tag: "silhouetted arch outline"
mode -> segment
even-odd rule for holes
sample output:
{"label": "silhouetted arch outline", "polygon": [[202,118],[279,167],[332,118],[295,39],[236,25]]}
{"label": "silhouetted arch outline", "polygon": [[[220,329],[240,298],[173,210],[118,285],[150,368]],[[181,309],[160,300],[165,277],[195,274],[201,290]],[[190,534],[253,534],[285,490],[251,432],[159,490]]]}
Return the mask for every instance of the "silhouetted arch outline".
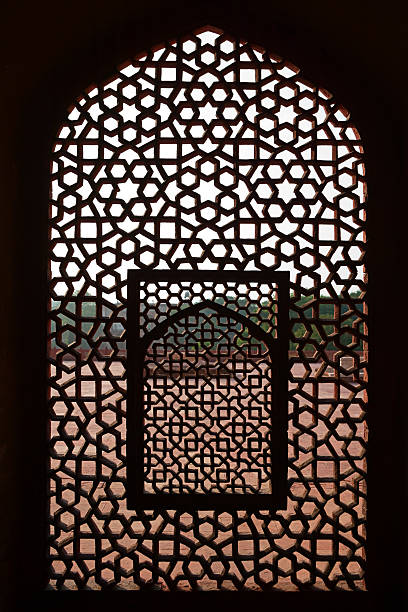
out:
{"label": "silhouetted arch outline", "polygon": [[250,330],[252,336],[265,343],[272,354],[274,347],[274,340],[269,333],[265,332],[262,328],[254,323],[247,317],[211,300],[204,300],[171,315],[164,321],[160,323],[152,330],[147,333],[140,342],[146,351],[153,340],[161,338],[165,330],[173,324],[183,320],[185,318],[200,313],[205,308],[211,308],[226,317],[231,318],[241,323]]}

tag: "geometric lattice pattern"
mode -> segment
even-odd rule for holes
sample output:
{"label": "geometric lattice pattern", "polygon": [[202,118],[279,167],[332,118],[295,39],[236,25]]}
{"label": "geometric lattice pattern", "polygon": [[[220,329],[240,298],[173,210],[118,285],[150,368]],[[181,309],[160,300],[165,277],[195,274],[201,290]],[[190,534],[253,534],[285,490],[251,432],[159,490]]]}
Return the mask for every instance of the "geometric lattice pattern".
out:
{"label": "geometric lattice pattern", "polygon": [[[280,441],[272,436],[274,401],[272,390],[272,361],[280,356],[267,348],[278,340],[278,295],[275,283],[211,282],[140,281],[140,315],[139,328],[144,347],[143,378],[142,417],[137,424],[144,431],[144,491],[150,493],[272,493],[273,446]],[[286,446],[286,426],[281,433]],[[128,410],[135,410],[129,397]],[[128,366],[128,377],[133,375]],[[128,336],[128,348],[132,339]],[[246,502],[241,499],[241,508]]]}
{"label": "geometric lattice pattern", "polygon": [[[120,588],[207,589],[365,589],[365,560],[367,401],[367,313],[364,259],[366,194],[362,143],[346,111],[330,93],[306,81],[298,67],[262,49],[208,28],[148,51],[125,64],[108,81],[92,86],[74,103],[57,137],[53,154],[50,215],[49,410],[50,417],[49,516],[50,588]],[[287,509],[273,513],[268,510],[221,512],[215,510],[180,512],[174,510],[136,511],[126,508],[126,345],[123,332],[126,321],[126,281],[128,269],[285,271],[290,274],[290,350]]]}

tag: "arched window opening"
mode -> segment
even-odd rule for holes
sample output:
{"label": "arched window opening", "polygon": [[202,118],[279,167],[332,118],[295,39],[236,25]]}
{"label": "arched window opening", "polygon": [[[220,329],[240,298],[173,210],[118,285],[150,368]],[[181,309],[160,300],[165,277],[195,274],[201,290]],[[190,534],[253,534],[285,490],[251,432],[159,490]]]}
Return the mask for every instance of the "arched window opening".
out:
{"label": "arched window opening", "polygon": [[[299,68],[273,54],[208,26],[142,54],[121,66],[106,82],[93,85],[74,103],[58,134],[53,154],[50,217],[49,323],[50,497],[50,588],[102,588],[115,585],[131,589],[143,588],[151,577],[165,589],[280,589],[365,590],[366,502],[367,319],[365,253],[366,192],[363,150],[360,137],[348,114],[331,93],[305,80]],[[172,510],[131,510],[126,505],[127,349],[126,341],[128,272],[168,271],[286,273],[289,277],[289,365],[287,415],[287,506],[286,510],[190,511],[182,515]],[[163,300],[182,299],[169,287]],[[226,547],[226,531],[235,543]],[[223,567],[214,567],[216,557]]]}
{"label": "arched window opening", "polygon": [[208,272],[157,271],[132,271],[129,275],[127,307],[127,490],[128,509],[175,508],[182,510],[264,508],[270,511],[287,508],[287,473],[288,275],[284,273],[212,272],[209,279]]}

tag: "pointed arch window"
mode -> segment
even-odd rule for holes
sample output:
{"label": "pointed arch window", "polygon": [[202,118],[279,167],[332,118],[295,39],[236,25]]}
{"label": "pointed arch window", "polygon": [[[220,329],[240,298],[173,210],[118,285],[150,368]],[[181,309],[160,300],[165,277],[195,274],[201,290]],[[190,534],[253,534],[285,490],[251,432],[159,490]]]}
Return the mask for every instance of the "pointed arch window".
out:
{"label": "pointed arch window", "polygon": [[[365,253],[366,241],[366,195],[364,155],[361,139],[347,111],[331,93],[307,80],[300,69],[271,52],[208,26],[147,51],[124,63],[110,79],[92,86],[75,101],[57,136],[52,158],[49,269],[49,379],[50,449],[49,486],[50,584],[52,588],[123,586],[140,589],[147,575],[160,579],[165,589],[176,590],[184,579],[189,589],[202,588],[286,588],[297,590],[309,585],[325,590],[364,590],[366,557],[367,315]],[[127,507],[127,422],[129,418],[126,337],[129,269],[149,275],[181,272],[285,274],[289,275],[289,361],[287,417],[287,508],[260,515],[248,507],[221,517],[214,506],[211,533],[200,529],[202,520],[195,510],[185,515],[158,508],[166,541],[178,556],[176,565],[167,565],[167,552],[161,553],[154,526],[145,511]],[[218,555],[225,529],[235,541],[230,551],[224,551],[227,570],[213,573],[206,566],[200,579],[192,570],[198,543]],[[102,561],[106,547],[120,556],[114,561]],[[181,536],[192,526],[201,542]],[[75,562],[81,567],[80,578],[70,570]],[[246,570],[242,562],[250,556],[253,568]],[[261,563],[256,551],[266,551]],[[94,527],[103,519],[102,531]]]}

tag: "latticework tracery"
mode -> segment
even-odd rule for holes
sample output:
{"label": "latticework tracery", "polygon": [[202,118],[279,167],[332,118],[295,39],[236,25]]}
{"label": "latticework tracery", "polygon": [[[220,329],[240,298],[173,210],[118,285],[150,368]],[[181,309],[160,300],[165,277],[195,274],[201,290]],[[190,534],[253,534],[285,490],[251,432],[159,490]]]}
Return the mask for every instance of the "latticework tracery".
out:
{"label": "latticework tracery", "polygon": [[[50,332],[49,336],[50,388],[50,587],[106,587],[143,588],[151,578],[165,589],[296,589],[313,586],[323,589],[364,589],[365,539],[365,482],[367,337],[364,265],[365,231],[365,188],[362,144],[346,110],[328,93],[305,80],[298,68],[272,54],[209,28],[149,51],[124,65],[106,83],[91,87],[73,106],[58,135],[53,155],[50,227]],[[289,272],[291,321],[289,396],[288,510],[230,511],[133,511],[126,508],[126,344],[125,340],[127,272],[131,269],[273,270]],[[172,293],[169,288],[162,300],[172,307]]]}
{"label": "latticework tracery", "polygon": [[271,510],[286,508],[287,482],[288,275],[284,273],[245,272],[155,271],[132,270],[129,274],[127,305],[127,432],[127,506],[133,509],[171,508],[184,510],[260,508]]}

